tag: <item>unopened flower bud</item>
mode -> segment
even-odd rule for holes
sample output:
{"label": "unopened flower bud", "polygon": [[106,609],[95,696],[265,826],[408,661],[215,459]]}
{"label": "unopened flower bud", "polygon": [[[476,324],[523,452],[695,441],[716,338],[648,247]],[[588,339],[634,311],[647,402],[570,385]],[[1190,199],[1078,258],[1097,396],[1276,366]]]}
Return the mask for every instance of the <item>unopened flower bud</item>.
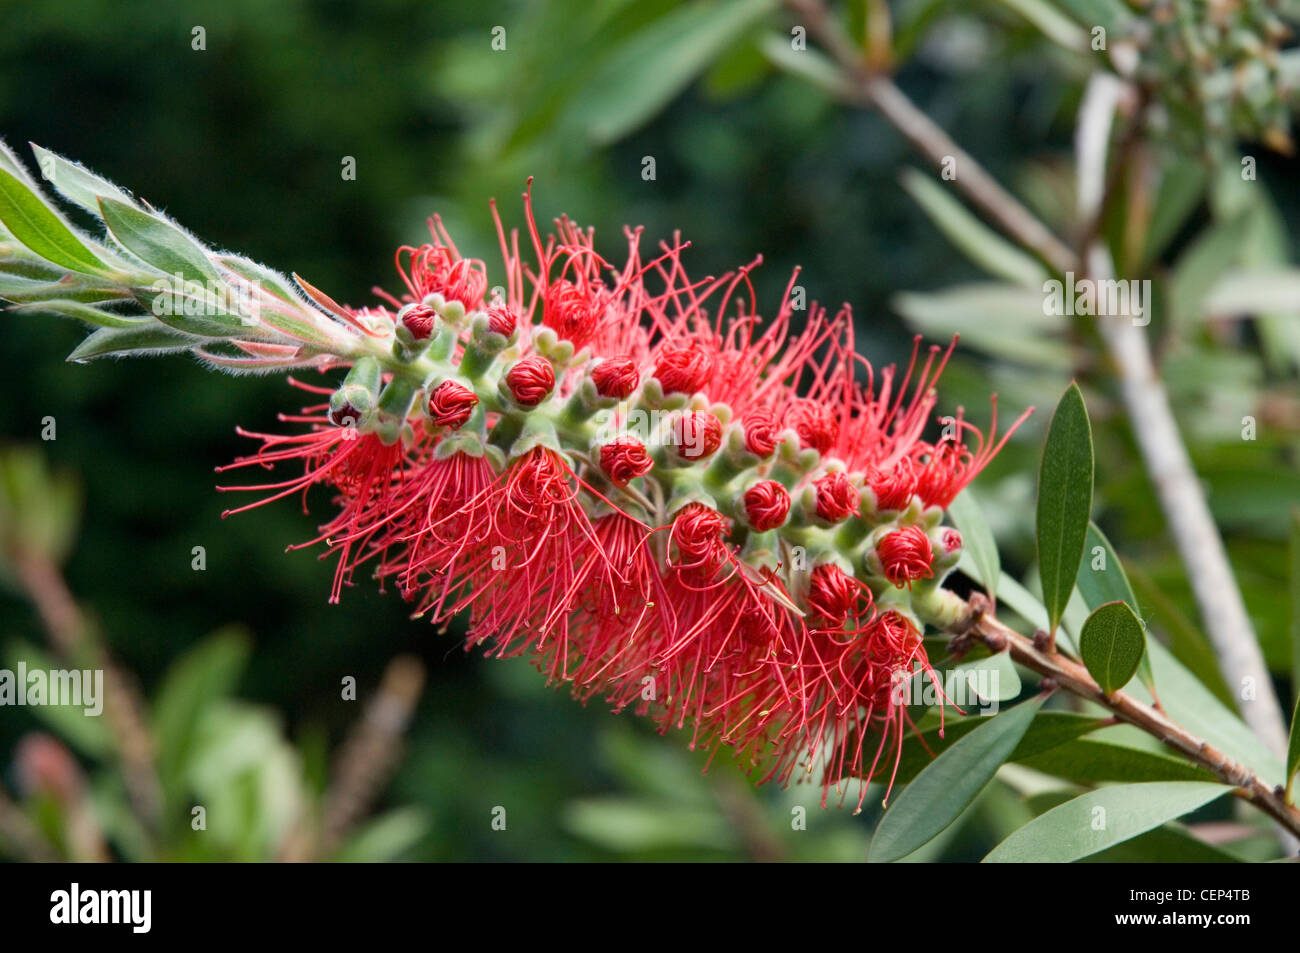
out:
{"label": "unopened flower bud", "polygon": [[430,392],[427,408],[430,417],[434,423],[452,430],[457,430],[468,421],[478,403],[478,397],[470,390],[458,382],[451,380],[444,380]]}
{"label": "unopened flower bud", "polygon": [[537,354],[523,358],[508,371],[503,379],[503,384],[510,397],[521,407],[530,408],[537,406],[549,397],[556,385],[555,369],[549,361]]}
{"label": "unopened flower bud", "polygon": [[782,485],[772,480],[765,480],[754,484],[744,493],[743,501],[746,520],[751,527],[759,532],[775,529],[784,523],[789,512],[791,501],[788,493]]}

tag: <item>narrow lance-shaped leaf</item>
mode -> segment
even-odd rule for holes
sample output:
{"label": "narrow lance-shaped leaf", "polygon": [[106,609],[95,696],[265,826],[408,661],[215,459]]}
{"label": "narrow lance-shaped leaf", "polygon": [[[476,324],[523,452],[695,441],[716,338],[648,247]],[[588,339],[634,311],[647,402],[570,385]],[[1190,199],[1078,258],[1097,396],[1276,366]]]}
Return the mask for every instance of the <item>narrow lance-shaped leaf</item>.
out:
{"label": "narrow lance-shaped leaf", "polygon": [[995,540],[979,505],[967,488],[953,500],[948,509],[949,514],[962,536],[964,552],[968,554],[975,569],[981,575],[978,581],[983,584],[990,598],[995,600],[998,580],[1001,573],[1000,560]]}
{"label": "narrow lance-shaped leaf", "polygon": [[953,192],[916,170],[910,169],[903,173],[902,186],[956,248],[975,264],[990,274],[1025,287],[1038,288],[1047,276],[1046,270],[1036,260],[1005,240],[981,221],[954,197]]}
{"label": "narrow lance-shaped leaf", "polygon": [[98,197],[103,196],[128,204],[134,204],[130,196],[116,186],[80,165],[36,144],[31,143],[42,177],[65,198],[96,216],[100,215]]}
{"label": "narrow lance-shaped leaf", "polygon": [[1092,612],[1084,625],[1080,640],[1080,653],[1085,666],[1104,692],[1108,695],[1122,688],[1135,674],[1145,650],[1145,638],[1142,623],[1125,602],[1119,601],[1104,604]]}
{"label": "narrow lance-shaped leaf", "polygon": [[188,350],[199,343],[198,339],[186,336],[161,325],[150,322],[139,327],[125,328],[101,328],[88,336],[66,359],[71,362],[79,363],[103,356],[138,356]]}
{"label": "narrow lance-shaped leaf", "polygon": [[1019,743],[1046,698],[1040,696],[997,715],[969,733],[943,752],[912,781],[882,818],[870,845],[868,860],[872,862],[891,862],[910,854],[947,828],[981,792]]}
{"label": "narrow lance-shaped leaf", "polygon": [[169,276],[180,274],[184,280],[205,281],[217,279],[217,274],[203,247],[176,225],[133,206],[107,197],[100,197],[99,204],[103,218],[113,236],[125,248],[150,265]]}
{"label": "narrow lance-shaped leaf", "polygon": [[1085,794],[1047,812],[1014,832],[984,858],[984,862],[1072,862],[1123,842],[1201,807],[1229,792],[1231,788],[1227,785],[1205,782],[1146,782],[1108,786]]}
{"label": "narrow lance-shaped leaf", "polygon": [[1049,620],[1049,632],[1055,632],[1073,589],[1081,561],[1091,507],[1094,459],[1091,432],[1085,404],[1077,383],[1072,383],[1059,402],[1051,421],[1040,468],[1036,526],[1040,577]]}
{"label": "narrow lance-shaped leaf", "polygon": [[131,328],[150,323],[146,317],[124,315],[116,312],[109,311],[70,299],[49,299],[28,304],[11,305],[10,311],[47,311],[80,320],[98,327],[115,328]]}
{"label": "narrow lance-shaped leaf", "polygon": [[49,262],[78,272],[105,273],[104,265],[43,200],[10,172],[0,168],[0,221],[13,237],[32,252]]}
{"label": "narrow lance-shaped leaf", "polygon": [[570,120],[585,131],[593,144],[601,145],[616,141],[646,121],[697,77],[717,57],[778,6],[774,0],[727,0],[720,2],[683,5],[672,10],[638,32],[611,53],[569,109]]}
{"label": "narrow lance-shaped leaf", "polygon": [[[1107,602],[1124,601],[1141,620],[1142,616],[1136,596],[1118,556],[1108,539],[1094,522],[1089,522],[1085,541],[1085,553],[1077,581],[1078,588],[1090,610],[1094,610]],[[1155,697],[1155,685],[1149,655],[1144,649],[1138,672],[1139,679]]]}

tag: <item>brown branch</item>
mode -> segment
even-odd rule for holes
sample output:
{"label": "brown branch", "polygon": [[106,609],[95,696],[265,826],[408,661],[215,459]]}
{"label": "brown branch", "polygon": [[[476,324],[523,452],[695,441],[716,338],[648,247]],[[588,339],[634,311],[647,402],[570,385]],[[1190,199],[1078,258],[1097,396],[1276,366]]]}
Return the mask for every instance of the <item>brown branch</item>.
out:
{"label": "brown branch", "polygon": [[987,597],[976,592],[965,605],[965,610],[948,629],[960,638],[979,642],[994,652],[1007,651],[1013,661],[1053,681],[1059,687],[1104,707],[1122,722],[1135,726],[1181,754],[1225,784],[1233,786],[1241,797],[1253,804],[1294,835],[1300,836],[1300,810],[1286,804],[1281,789],[1269,785],[1251,769],[1190,732],[1161,711],[1122,691],[1106,694],[1082,665],[1059,653],[1038,647],[1034,641],[997,620]]}
{"label": "brown branch", "polygon": [[156,831],[161,817],[161,791],[154,766],[153,742],[145,721],[145,704],[130,681],[96,638],[57,566],[46,555],[30,550],[22,550],[14,554],[15,572],[26,594],[37,610],[50,643],[57,653],[70,663],[76,665],[87,663],[102,671],[104,682],[104,710],[123,770],[124,781],[136,813],[148,829]]}
{"label": "brown branch", "polygon": [[353,728],[336,757],[332,781],[325,795],[320,831],[316,838],[301,829],[292,836],[281,852],[281,859],[289,861],[307,860],[332,854],[355,826],[370,810],[376,797],[390,778],[401,752],[403,734],[419,699],[425,676],[422,664],[413,656],[398,656],[387,665],[374,699],[368,704],[361,719]]}

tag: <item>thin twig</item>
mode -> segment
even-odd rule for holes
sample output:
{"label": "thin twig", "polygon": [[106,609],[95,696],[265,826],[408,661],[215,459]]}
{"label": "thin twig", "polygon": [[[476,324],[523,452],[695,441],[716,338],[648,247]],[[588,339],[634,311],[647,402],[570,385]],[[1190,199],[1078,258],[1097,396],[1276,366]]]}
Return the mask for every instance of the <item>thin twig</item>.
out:
{"label": "thin twig", "polygon": [[336,759],[333,780],[325,796],[320,840],[315,852],[318,856],[328,856],[336,850],[359,820],[368,813],[376,797],[390,778],[401,751],[403,734],[419,699],[425,677],[423,665],[413,656],[399,656],[391,661],[385,670],[378,691],[340,750]]}
{"label": "thin twig", "polygon": [[162,795],[154,764],[154,747],[145,719],[145,703],[127,677],[96,638],[58,568],[48,556],[30,549],[15,553],[14,560],[16,573],[25,592],[37,610],[52,647],[72,665],[87,662],[104,673],[104,712],[122,766],[125,785],[137,815],[149,830],[156,831],[160,822]]}
{"label": "thin twig", "polygon": [[1240,796],[1260,809],[1294,835],[1300,836],[1300,810],[1286,804],[1281,789],[1269,785],[1250,768],[1219,750],[1181,726],[1166,714],[1122,691],[1106,694],[1083,666],[1058,652],[1045,651],[1035,646],[1034,640],[1019,633],[997,620],[986,597],[976,592],[965,606],[965,610],[948,630],[956,635],[979,642],[994,652],[1007,651],[1013,661],[1052,680],[1061,688],[1104,707],[1120,720],[1144,731],[1178,752],[1225,784],[1237,788]]}

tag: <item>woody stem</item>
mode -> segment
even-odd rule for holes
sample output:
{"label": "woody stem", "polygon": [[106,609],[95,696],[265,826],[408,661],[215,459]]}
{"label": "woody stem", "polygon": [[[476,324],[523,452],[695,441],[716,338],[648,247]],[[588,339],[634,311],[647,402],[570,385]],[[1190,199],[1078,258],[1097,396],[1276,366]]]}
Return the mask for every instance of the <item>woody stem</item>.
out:
{"label": "woody stem", "polygon": [[995,653],[1006,651],[1014,662],[1050,679],[1061,688],[1104,707],[1122,722],[1132,725],[1156,738],[1223,782],[1236,788],[1239,796],[1253,804],[1294,835],[1300,836],[1300,811],[1286,803],[1282,789],[1270,786],[1250,768],[1209,744],[1173,720],[1164,712],[1122,691],[1106,694],[1082,665],[1057,652],[1039,649],[1031,639],[1008,627],[991,614],[991,604],[984,595],[977,593],[961,606],[958,616],[946,629],[957,637],[981,643]]}

